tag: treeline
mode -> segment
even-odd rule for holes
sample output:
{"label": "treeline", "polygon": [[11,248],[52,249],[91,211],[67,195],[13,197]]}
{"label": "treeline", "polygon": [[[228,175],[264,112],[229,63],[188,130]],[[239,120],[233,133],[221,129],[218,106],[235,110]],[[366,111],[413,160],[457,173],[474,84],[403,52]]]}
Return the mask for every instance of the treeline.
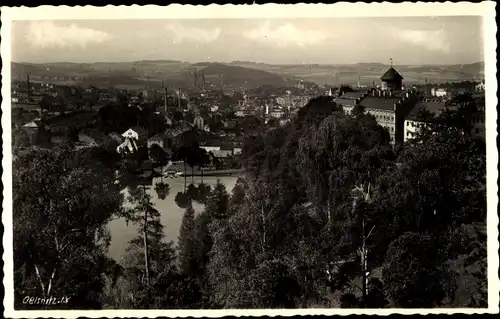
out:
{"label": "treeline", "polygon": [[[95,181],[112,174],[109,169],[68,149],[49,153],[33,153],[14,161],[14,255],[16,299],[21,308],[20,298],[29,293],[61,294],[74,296],[72,308],[282,308],[313,307],[460,307],[487,306],[486,231],[485,142],[469,134],[469,114],[474,106],[469,104],[443,113],[411,143],[396,152],[391,146],[388,132],[359,107],[348,116],[327,97],[321,97],[310,101],[290,124],[249,140],[243,150],[246,173],[229,195],[221,182],[204,194],[204,211],[196,215],[192,206],[194,195],[189,197],[177,244],[165,241],[159,214],[149,196],[140,186],[129,191],[132,208],[124,210],[117,186]],[[138,237],[132,241],[122,261],[116,264],[104,257],[106,243],[105,226],[112,217],[123,217],[138,227]],[[104,245],[98,247],[91,238],[99,239]],[[46,168],[45,162],[54,163]]]}

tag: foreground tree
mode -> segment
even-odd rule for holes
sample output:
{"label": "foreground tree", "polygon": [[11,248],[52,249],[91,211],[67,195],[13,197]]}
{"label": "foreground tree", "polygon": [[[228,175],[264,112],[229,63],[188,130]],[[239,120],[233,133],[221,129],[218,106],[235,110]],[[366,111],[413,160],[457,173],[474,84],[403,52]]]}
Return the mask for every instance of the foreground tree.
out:
{"label": "foreground tree", "polygon": [[411,308],[430,308],[438,306],[445,295],[441,284],[441,280],[439,268],[440,260],[437,250],[429,236],[412,233],[406,233],[391,244],[387,253],[387,263],[383,270],[383,278],[385,282],[390,283],[387,288],[388,292],[396,307]]}
{"label": "foreground tree", "polygon": [[155,189],[160,199],[165,199],[168,195],[170,188],[168,184],[164,183],[163,178],[164,173],[162,168],[168,163],[169,159],[168,155],[162,147],[155,143],[150,149],[150,157],[153,159],[154,163],[160,166],[160,175],[161,181],[155,185]]}
{"label": "foreground tree", "polygon": [[185,274],[190,276],[194,274],[196,258],[195,259],[196,247],[195,218],[195,213],[193,208],[190,204],[186,210],[183,218],[179,234],[178,242],[178,246],[177,248],[178,252],[179,264],[181,273]]}
{"label": "foreground tree", "polygon": [[108,266],[105,250],[109,244],[109,236],[106,230],[106,225],[112,218],[120,213],[123,199],[114,183],[113,172],[93,158],[86,158],[68,146],[63,146],[50,151],[34,150],[17,158],[13,163],[13,199],[14,261],[15,301],[17,307],[28,307],[21,303],[21,298],[27,295],[49,296],[62,295],[72,297],[69,304],[59,306],[74,309],[100,309],[98,296],[103,286],[102,276]]}

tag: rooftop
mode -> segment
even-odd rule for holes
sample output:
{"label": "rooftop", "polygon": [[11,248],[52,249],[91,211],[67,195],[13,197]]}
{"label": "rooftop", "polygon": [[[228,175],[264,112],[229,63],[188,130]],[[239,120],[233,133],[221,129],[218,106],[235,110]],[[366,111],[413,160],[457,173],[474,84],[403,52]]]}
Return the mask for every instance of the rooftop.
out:
{"label": "rooftop", "polygon": [[394,103],[401,101],[401,97],[385,97],[371,96],[367,96],[361,100],[359,104],[362,106],[366,109],[371,109],[388,110],[393,111],[394,109]]}
{"label": "rooftop", "polygon": [[163,141],[163,137],[158,134],[156,135],[155,135],[149,138],[148,141]]}
{"label": "rooftop", "polygon": [[358,91],[354,92],[347,92],[342,95],[341,96],[342,99],[352,99],[354,100],[359,98],[363,98],[365,96],[366,92],[361,92]]}
{"label": "rooftop", "polygon": [[356,99],[346,99],[342,97],[343,98],[339,98],[335,99],[335,103],[340,106],[354,106],[355,104]]}
{"label": "rooftop", "polygon": [[418,116],[419,113],[421,109],[425,109],[431,113],[435,115],[437,115],[445,108],[445,104],[437,101],[419,101],[413,108],[410,112],[407,117],[407,120],[417,120]]}
{"label": "rooftop", "polygon": [[399,80],[403,80],[403,78],[392,66],[381,78],[382,81],[390,81]]}

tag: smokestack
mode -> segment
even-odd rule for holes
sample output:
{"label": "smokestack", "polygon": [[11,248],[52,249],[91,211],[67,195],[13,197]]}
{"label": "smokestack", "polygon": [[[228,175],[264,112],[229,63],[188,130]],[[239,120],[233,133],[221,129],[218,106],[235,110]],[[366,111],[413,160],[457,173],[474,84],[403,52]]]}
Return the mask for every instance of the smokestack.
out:
{"label": "smokestack", "polygon": [[179,88],[178,91],[178,107],[181,108],[181,88]]}
{"label": "smokestack", "polygon": [[202,74],[201,72],[202,80],[202,90],[205,91],[205,79],[204,72],[205,71],[201,70]]}
{"label": "smokestack", "polygon": [[196,69],[193,71],[194,75],[193,73],[194,79],[194,86],[195,90],[199,87],[197,86],[198,82],[198,72]]}
{"label": "smokestack", "polygon": [[28,103],[31,99],[31,95],[30,80],[29,74],[27,72],[26,76],[27,74],[27,87]]}
{"label": "smokestack", "polygon": [[165,86],[164,90],[165,102],[164,100],[165,113],[167,113],[168,107],[168,100],[167,89]]}

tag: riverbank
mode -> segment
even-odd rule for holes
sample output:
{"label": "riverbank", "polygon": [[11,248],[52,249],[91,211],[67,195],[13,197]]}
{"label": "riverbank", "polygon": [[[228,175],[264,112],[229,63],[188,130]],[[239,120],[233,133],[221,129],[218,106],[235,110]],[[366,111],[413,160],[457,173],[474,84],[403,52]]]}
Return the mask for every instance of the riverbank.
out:
{"label": "riverbank", "polygon": [[[203,172],[198,169],[192,170],[188,167],[185,172],[183,167],[175,166],[171,166],[166,169],[163,169],[163,173],[166,173],[168,171],[174,171],[176,170],[183,175],[177,177],[183,177],[184,175],[188,177],[192,177],[193,176],[197,177],[204,176],[220,177],[225,176],[237,176],[241,175],[244,171],[244,169],[235,169],[203,170]],[[156,171],[161,175],[161,169],[157,168]]]}
{"label": "riverbank", "polygon": [[245,171],[242,169],[228,169],[224,170],[215,170],[203,171],[203,175],[200,171],[196,172],[195,170],[194,174],[188,173],[185,175],[189,177],[194,176],[210,176],[214,177],[221,176],[236,176],[241,174]]}

